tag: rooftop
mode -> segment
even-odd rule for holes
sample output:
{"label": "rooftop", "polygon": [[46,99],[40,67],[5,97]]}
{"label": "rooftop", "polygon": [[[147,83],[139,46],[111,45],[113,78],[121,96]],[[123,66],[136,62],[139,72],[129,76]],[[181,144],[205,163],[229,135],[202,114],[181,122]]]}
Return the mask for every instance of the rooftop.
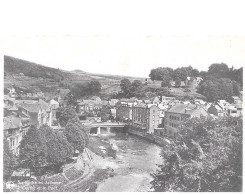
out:
{"label": "rooftop", "polygon": [[182,104],[177,104],[175,105],[167,111],[169,112],[180,113],[187,114],[191,114],[194,110],[198,108],[197,106],[192,104],[188,105]]}
{"label": "rooftop", "polygon": [[10,116],[4,117],[4,130],[11,129],[20,128],[22,126],[21,119],[15,116],[11,115]]}

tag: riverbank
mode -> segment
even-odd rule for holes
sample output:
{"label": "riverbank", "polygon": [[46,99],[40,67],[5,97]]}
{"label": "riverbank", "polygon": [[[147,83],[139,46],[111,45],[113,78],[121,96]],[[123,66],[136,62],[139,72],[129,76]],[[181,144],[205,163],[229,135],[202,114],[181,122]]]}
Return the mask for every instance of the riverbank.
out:
{"label": "riverbank", "polygon": [[[143,191],[151,191],[151,187],[150,183],[152,179],[151,174],[157,170],[157,164],[161,164],[162,160],[161,155],[161,147],[157,145],[136,136],[130,136],[125,133],[119,134],[121,135],[102,137],[93,137],[91,140],[91,145],[80,155],[76,162],[66,165],[63,173],[57,174],[38,182],[27,182],[18,184],[16,188],[12,188],[12,191],[17,191],[24,192],[28,191],[51,192],[86,192],[84,191],[93,192],[113,192],[130,191],[134,192]],[[117,151],[114,157],[108,153],[107,149],[111,149],[113,146]]]}
{"label": "riverbank", "polygon": [[130,127],[129,128],[127,132],[129,133],[129,134],[138,136],[153,143],[155,143],[161,146],[164,146],[170,143],[170,141],[166,138],[161,137],[153,134],[150,134],[144,133],[140,131],[134,130]]}

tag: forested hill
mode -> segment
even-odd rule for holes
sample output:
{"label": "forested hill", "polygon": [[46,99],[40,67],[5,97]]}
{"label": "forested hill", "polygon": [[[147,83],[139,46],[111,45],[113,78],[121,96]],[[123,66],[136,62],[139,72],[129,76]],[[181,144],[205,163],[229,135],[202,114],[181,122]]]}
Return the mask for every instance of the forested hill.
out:
{"label": "forested hill", "polygon": [[67,72],[57,69],[48,67],[38,64],[24,60],[8,56],[4,56],[4,72],[11,74],[17,74],[22,73],[26,76],[38,78],[48,78],[53,79],[56,81],[60,81],[70,77],[72,75],[68,72]]}

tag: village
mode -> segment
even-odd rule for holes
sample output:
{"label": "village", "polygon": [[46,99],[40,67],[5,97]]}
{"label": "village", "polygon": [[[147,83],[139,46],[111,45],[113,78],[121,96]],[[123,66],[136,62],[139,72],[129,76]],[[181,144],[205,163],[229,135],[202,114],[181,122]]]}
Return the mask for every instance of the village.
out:
{"label": "village", "polygon": [[[117,123],[122,122],[129,127],[127,132],[134,134],[150,139],[151,141],[158,140],[159,144],[167,144],[167,137],[175,137],[178,132],[178,128],[185,119],[194,117],[201,118],[211,117],[216,118],[228,116],[237,117],[242,116],[242,98],[243,93],[241,90],[240,97],[232,96],[233,102],[229,103],[224,100],[219,100],[215,103],[211,103],[200,99],[196,99],[188,101],[181,101],[174,97],[158,96],[152,99],[146,99],[128,98],[103,100],[99,97],[95,96],[90,99],[82,99],[78,100],[74,103],[73,107],[79,117],[82,124],[89,126],[92,124],[102,123],[101,118],[98,114],[104,106],[108,106],[110,109],[110,116],[108,121],[111,123]],[[4,95],[4,135],[9,142],[10,149],[16,155],[18,155],[18,146],[28,130],[29,126],[33,125],[37,127],[37,128],[45,124],[54,129],[58,129],[61,128],[56,119],[56,110],[60,107],[66,106],[61,98],[55,100],[53,99],[48,102],[42,101],[43,93],[36,94],[33,98],[33,94],[17,94],[14,87],[11,87],[7,95]],[[89,134],[95,135],[106,133],[103,129],[98,132],[98,127],[95,131],[92,127]],[[88,112],[90,114],[83,115]]]}

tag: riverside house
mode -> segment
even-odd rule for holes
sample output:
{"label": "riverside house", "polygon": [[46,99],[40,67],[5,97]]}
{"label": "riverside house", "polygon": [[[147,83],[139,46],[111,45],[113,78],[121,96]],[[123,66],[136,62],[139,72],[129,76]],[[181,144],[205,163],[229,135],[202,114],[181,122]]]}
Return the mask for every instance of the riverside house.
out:
{"label": "riverside house", "polygon": [[160,113],[161,109],[156,105],[152,104],[148,104],[140,103],[132,107],[132,122],[131,124],[134,129],[145,133],[152,134],[154,133],[154,129],[158,127],[158,126],[161,122]]}
{"label": "riverside house", "polygon": [[201,106],[200,105],[188,104],[190,105],[182,104],[177,104],[171,108],[167,111],[165,113],[165,118],[164,122],[165,134],[166,134],[170,136],[176,136],[178,132],[178,130],[181,124],[185,119],[190,118],[196,117],[200,118],[203,117],[207,117],[208,115],[207,111]]}

